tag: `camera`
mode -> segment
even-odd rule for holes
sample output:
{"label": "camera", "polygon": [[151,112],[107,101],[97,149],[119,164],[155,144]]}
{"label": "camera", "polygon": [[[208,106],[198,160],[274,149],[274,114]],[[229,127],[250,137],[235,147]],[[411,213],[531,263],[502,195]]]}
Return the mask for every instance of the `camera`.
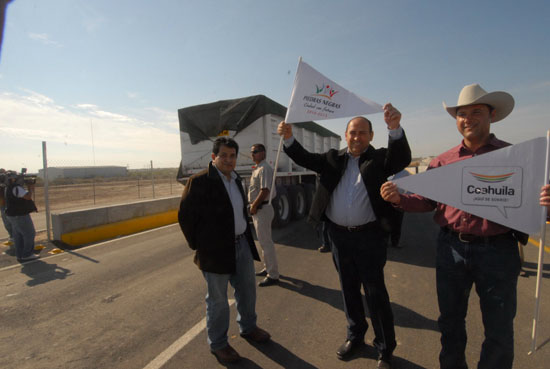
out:
{"label": "camera", "polygon": [[16,184],[21,186],[28,185],[35,185],[37,176],[26,174],[28,168],[22,168],[20,174],[15,171],[8,170],[0,173],[0,187],[5,188],[10,182],[10,180],[14,180]]}
{"label": "camera", "polygon": [[18,176],[17,174],[16,183],[21,186],[26,185],[35,185],[37,176],[25,174],[27,173],[27,168],[23,168],[22,167],[21,172]]}

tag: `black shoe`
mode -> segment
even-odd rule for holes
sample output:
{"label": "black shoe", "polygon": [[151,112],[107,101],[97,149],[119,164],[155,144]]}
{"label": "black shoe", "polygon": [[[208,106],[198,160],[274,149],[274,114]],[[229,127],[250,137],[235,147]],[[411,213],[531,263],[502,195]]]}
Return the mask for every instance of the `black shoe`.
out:
{"label": "black shoe", "polygon": [[279,283],[279,279],[275,279],[268,277],[267,277],[260,282],[259,282],[258,286],[262,287],[274,285]]}
{"label": "black shoe", "polygon": [[258,276],[263,276],[263,277],[267,276],[267,271],[268,270],[264,269],[261,271],[256,273],[255,275]]}
{"label": "black shoe", "polygon": [[379,359],[377,363],[377,369],[391,369],[392,367],[390,362],[383,359]]}
{"label": "black shoe", "polygon": [[322,253],[326,253],[331,251],[330,247],[326,245],[322,245],[322,246],[318,248],[318,251]]}
{"label": "black shoe", "polygon": [[340,360],[344,360],[348,358],[359,348],[363,346],[364,346],[364,342],[361,340],[362,341],[357,340],[357,341],[346,340],[345,343],[340,346],[337,351],[337,356]]}

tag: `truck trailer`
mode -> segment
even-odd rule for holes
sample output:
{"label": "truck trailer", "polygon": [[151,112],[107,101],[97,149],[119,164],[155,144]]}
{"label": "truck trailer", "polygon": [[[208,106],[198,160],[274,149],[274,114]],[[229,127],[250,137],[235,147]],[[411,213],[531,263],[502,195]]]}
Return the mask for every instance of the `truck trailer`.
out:
{"label": "truck trailer", "polygon": [[[226,136],[233,138],[239,145],[239,150],[236,171],[243,179],[246,187],[255,165],[249,153],[249,148],[256,143],[262,143],[266,148],[266,161],[274,168],[280,139],[276,128],[286,115],[286,107],[262,95],[256,95],[242,98],[220,101],[183,108],[178,110],[181,150],[181,160],[178,173],[178,181],[184,185],[188,177],[206,168],[211,160],[212,144],[217,137]],[[296,164],[281,150],[276,177],[277,196],[272,200],[275,212],[273,226],[282,227],[292,220],[301,218],[307,214],[315,191],[317,179],[317,174]],[[339,149],[342,137],[314,122],[293,123],[293,136],[310,152],[320,153],[325,152],[332,148]]]}

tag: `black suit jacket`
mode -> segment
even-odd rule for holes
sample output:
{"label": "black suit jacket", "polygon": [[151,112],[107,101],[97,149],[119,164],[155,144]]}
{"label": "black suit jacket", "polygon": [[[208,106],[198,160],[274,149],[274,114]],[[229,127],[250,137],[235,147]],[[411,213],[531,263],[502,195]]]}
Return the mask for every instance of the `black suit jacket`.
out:
{"label": "black suit jacket", "polygon": [[[231,274],[235,272],[236,265],[235,258],[235,238],[234,215],[231,201],[217,169],[210,163],[207,169],[190,177],[185,187],[182,197],[178,214],[178,221],[190,248],[196,251],[194,259],[195,264],[203,271],[222,274]],[[240,178],[236,177],[237,184],[243,199],[243,214],[248,223],[245,233],[254,260],[260,260],[252,235],[246,208],[247,203]]]}
{"label": "black suit jacket", "polygon": [[[389,232],[394,222],[396,211],[391,204],[383,200],[380,194],[380,186],[387,181],[387,177],[400,171],[409,165],[411,158],[411,151],[404,132],[403,137],[397,140],[389,140],[387,148],[375,149],[372,145],[361,155],[359,160],[360,172],[368,194],[374,212],[383,230]],[[314,197],[308,220],[314,224],[322,220],[326,220],[325,211],[333,192],[343,175],[348,161],[347,148],[339,150],[332,149],[322,154],[311,153],[304,149],[296,139],[291,146],[283,148],[286,154],[299,165],[314,171],[320,174],[319,185]]]}

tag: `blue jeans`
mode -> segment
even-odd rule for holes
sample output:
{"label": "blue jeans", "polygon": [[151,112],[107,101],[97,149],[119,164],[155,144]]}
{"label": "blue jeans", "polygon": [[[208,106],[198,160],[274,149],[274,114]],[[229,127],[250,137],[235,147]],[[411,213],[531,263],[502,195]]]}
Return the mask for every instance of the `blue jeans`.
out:
{"label": "blue jeans", "polygon": [[7,216],[12,226],[13,238],[14,238],[15,250],[17,259],[25,258],[31,256],[34,250],[35,228],[30,214],[19,216]]}
{"label": "blue jeans", "polygon": [[390,361],[396,345],[393,315],[388,293],[385,285],[383,269],[386,262],[386,243],[382,230],[378,227],[357,232],[350,232],[338,229],[331,223],[326,223],[332,250],[333,260],[339,275],[344,303],[344,309],[348,323],[347,339],[353,341],[364,341],[364,336],[368,328],[361,292],[361,285],[364,289],[366,301],[375,335],[373,343],[378,352],[379,358]]}
{"label": "blue jeans", "polygon": [[14,238],[13,237],[13,228],[8,217],[5,212],[5,205],[1,205],[3,206],[0,206],[1,217],[5,228],[8,233],[10,239]]}
{"label": "blue jeans", "polygon": [[228,282],[232,284],[238,314],[237,319],[241,334],[246,334],[255,329],[257,318],[255,310],[256,295],[255,274],[253,259],[246,237],[242,237],[236,244],[236,270],[234,274],[220,274],[208,272],[203,272],[207,285],[206,305],[207,305],[206,315],[208,340],[211,350],[216,350],[221,349],[227,346],[227,336],[230,314],[227,294]]}
{"label": "blue jeans", "polygon": [[469,295],[473,284],[479,297],[485,336],[477,369],[512,369],[514,353],[513,321],[516,314],[517,298],[516,293],[520,264],[517,242],[512,236],[491,243],[463,243],[454,235],[442,230],[439,234],[436,267],[436,282],[440,315],[438,322],[441,333],[440,369],[466,369],[465,352],[467,337],[465,323],[467,312]]}

